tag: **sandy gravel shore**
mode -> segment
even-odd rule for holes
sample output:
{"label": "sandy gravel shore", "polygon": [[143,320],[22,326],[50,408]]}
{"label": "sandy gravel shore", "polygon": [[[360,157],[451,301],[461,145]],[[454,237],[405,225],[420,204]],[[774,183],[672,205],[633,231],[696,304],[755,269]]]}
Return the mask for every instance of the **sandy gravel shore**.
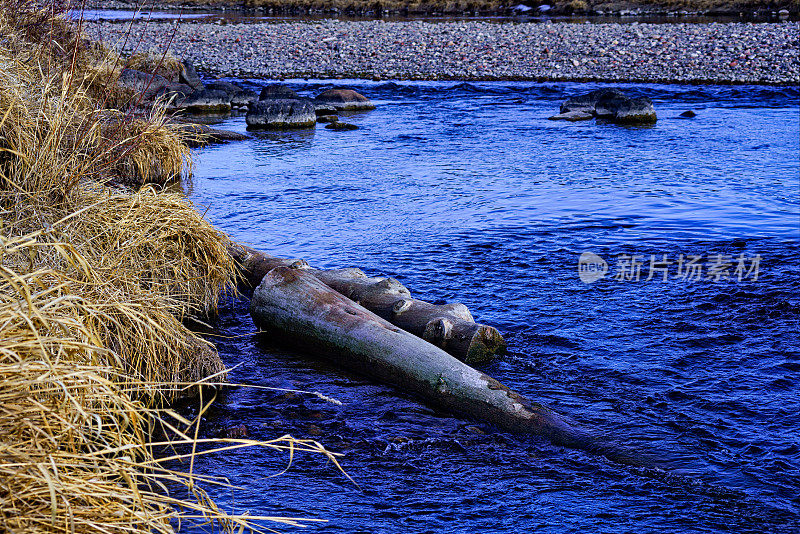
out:
{"label": "sandy gravel shore", "polygon": [[[194,60],[201,69],[216,75],[278,79],[293,77],[335,78],[352,77],[380,79],[455,79],[478,80],[503,79],[627,81],[652,82],[800,84],[800,23],[621,24],[449,22],[324,21],[316,22],[288,22],[233,24],[155,22],[135,24],[126,48],[159,49],[169,46],[175,55]],[[128,25],[103,22],[89,24],[88,32],[113,44],[121,41]]]}

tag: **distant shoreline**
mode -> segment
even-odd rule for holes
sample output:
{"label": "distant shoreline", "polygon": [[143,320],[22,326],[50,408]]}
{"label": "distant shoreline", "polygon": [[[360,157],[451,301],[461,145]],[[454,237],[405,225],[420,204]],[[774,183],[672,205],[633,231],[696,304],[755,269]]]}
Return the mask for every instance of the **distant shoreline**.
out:
{"label": "distant shoreline", "polygon": [[740,17],[744,20],[759,19],[777,19],[781,10],[787,10],[794,20],[800,12],[800,2],[796,0],[543,0],[413,0],[208,0],[88,0],[85,7],[95,9],[129,9],[138,8],[148,10],[223,10],[245,13],[258,13],[274,15],[332,15],[379,16],[386,15],[415,16],[448,16],[471,15],[496,16],[545,14],[555,16],[616,16],[661,15],[666,16],[697,15],[729,17]]}
{"label": "distant shoreline", "polygon": [[[442,22],[433,23],[418,21],[402,22],[325,20],[313,22],[281,22],[220,25],[206,22],[135,22],[127,49],[162,51],[168,46],[175,56],[192,60],[203,71],[216,76],[270,79],[303,78],[358,78],[380,80],[500,80],[642,82],[648,83],[800,85],[800,23],[760,24],[744,23],[660,24],[493,23],[474,21]],[[112,45],[123,40],[129,25],[109,22],[86,23],[87,33]]]}

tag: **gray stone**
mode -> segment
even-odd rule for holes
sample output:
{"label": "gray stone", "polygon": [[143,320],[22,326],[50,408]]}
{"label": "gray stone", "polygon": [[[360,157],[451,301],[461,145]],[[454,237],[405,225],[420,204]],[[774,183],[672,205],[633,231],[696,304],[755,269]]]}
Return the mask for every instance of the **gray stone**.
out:
{"label": "gray stone", "polygon": [[638,97],[640,98],[628,99],[620,104],[613,115],[609,120],[612,122],[620,124],[654,124],[657,120],[657,116],[652,101],[646,97]]}
{"label": "gray stone", "polygon": [[272,84],[263,88],[258,99],[258,100],[281,99],[300,99],[301,97],[293,90],[281,84]]}
{"label": "gray stone", "polygon": [[180,126],[181,130],[185,131],[187,135],[184,140],[190,147],[197,147],[215,143],[224,143],[234,141],[248,140],[249,136],[236,132],[220,129],[212,128],[203,124],[187,123]]}
{"label": "gray stone", "polygon": [[338,121],[338,116],[334,115],[323,115],[321,116],[317,116],[317,122],[320,123],[333,123]]}
{"label": "gray stone", "polygon": [[210,128],[205,132],[208,137],[210,143],[224,143],[234,141],[240,141],[250,139],[250,136],[236,132],[222,129]]}
{"label": "gray stone", "polygon": [[687,110],[679,115],[679,117],[684,118],[692,118],[696,117],[696,113],[695,112],[691,110]]}
{"label": "gray stone", "polygon": [[313,98],[316,105],[330,106],[339,111],[348,110],[372,110],[376,107],[364,96],[351,89],[330,89]]}
{"label": "gray stone", "polygon": [[188,60],[184,60],[182,63],[183,67],[180,73],[180,82],[190,86],[195,90],[202,90],[204,87],[203,83],[195,68],[194,64]]}
{"label": "gray stone", "polygon": [[595,106],[594,113],[596,117],[606,119],[612,119],[620,108],[621,107],[631,100],[628,97],[621,93],[619,94],[610,94],[600,99]]}
{"label": "gray stone", "polygon": [[561,114],[573,111],[580,111],[594,113],[597,103],[602,100],[617,97],[624,97],[624,93],[618,89],[614,88],[606,88],[593,91],[586,94],[570,98],[561,105],[560,110]]}
{"label": "gray stone", "polygon": [[557,115],[549,117],[549,120],[561,120],[573,122],[589,120],[593,119],[595,117],[592,113],[584,111],[568,111],[570,112],[561,113]]}
{"label": "gray stone", "polygon": [[338,120],[326,125],[325,128],[337,131],[348,131],[357,130],[358,126],[349,123],[339,122]]}
{"label": "gray stone", "polygon": [[246,108],[252,103],[257,101],[258,97],[255,92],[250,90],[244,89],[242,91],[232,97],[231,102],[231,106],[234,108]]}
{"label": "gray stone", "polygon": [[600,119],[621,124],[651,124],[657,121],[656,113],[651,100],[646,97],[642,97],[631,99],[618,89],[610,88],[595,91],[569,99],[561,105],[560,114],[552,118],[556,120],[585,120],[587,114],[591,114]]}
{"label": "gray stone", "polygon": [[315,111],[317,116],[336,115],[338,114],[338,110],[334,106],[326,104],[315,104]]}
{"label": "gray stone", "polygon": [[208,88],[193,93],[189,95],[183,100],[182,105],[187,111],[200,113],[215,112],[229,112],[231,109],[231,101],[229,95],[224,91],[212,89]]}
{"label": "gray stone", "polygon": [[163,89],[171,83],[162,76],[155,74],[149,74],[134,69],[124,68],[121,72],[119,80],[119,84],[122,88],[129,89],[136,93],[141,95],[146,99],[152,99]]}
{"label": "gray stone", "polygon": [[253,102],[248,107],[246,118],[248,129],[269,129],[274,130],[300,128],[310,128],[316,125],[316,116],[313,103],[304,99],[272,99]]}
{"label": "gray stone", "polygon": [[159,91],[156,97],[161,98],[167,103],[167,109],[173,110],[184,108],[183,101],[195,91],[191,87],[185,84],[177,83],[170,83]]}
{"label": "gray stone", "polygon": [[232,108],[245,108],[251,103],[257,101],[258,97],[253,91],[245,89],[235,83],[217,80],[206,84],[206,89],[225,92]]}
{"label": "gray stone", "polygon": [[206,89],[221,91],[228,93],[231,97],[236,94],[244,90],[242,87],[232,82],[223,81],[219,80],[213,81],[205,84]]}

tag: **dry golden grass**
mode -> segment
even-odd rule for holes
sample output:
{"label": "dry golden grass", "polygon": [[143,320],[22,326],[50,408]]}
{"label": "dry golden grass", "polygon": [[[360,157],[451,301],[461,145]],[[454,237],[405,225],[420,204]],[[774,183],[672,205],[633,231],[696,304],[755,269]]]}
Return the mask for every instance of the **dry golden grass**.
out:
{"label": "dry golden grass", "polygon": [[183,66],[181,62],[171,54],[167,52],[162,53],[157,50],[151,50],[144,52],[138,52],[131,55],[125,62],[126,66],[130,68],[152,74],[156,74],[162,76],[172,82],[177,82],[179,75],[183,70]]}
{"label": "dry golden grass", "polygon": [[[56,17],[49,2],[0,0],[0,385],[0,532],[107,533],[169,533],[180,521],[213,522],[230,533],[259,518],[232,517],[219,510],[195,483],[221,483],[192,475],[198,421],[188,421],[162,406],[205,378],[222,381],[225,369],[214,348],[186,326],[186,319],[202,320],[215,312],[220,294],[231,287],[236,268],[227,251],[228,239],[204,220],[183,196],[140,184],[179,178],[191,162],[189,152],[177,130],[166,123],[163,108],[135,116],[108,107],[116,89],[117,58],[83,42],[73,27]],[[259,445],[279,450],[320,452],[337,461],[318,444],[285,436],[270,442],[225,440],[209,446],[223,449]],[[165,467],[183,459],[190,470],[186,474]],[[296,519],[260,518],[284,524],[297,524]],[[169,494],[179,488],[189,498],[177,499]],[[150,442],[154,433],[164,436],[159,443]],[[180,451],[164,456],[165,447]]]}
{"label": "dry golden grass", "polygon": [[[0,141],[7,153],[20,153],[16,166],[6,173],[21,187],[37,192],[59,190],[66,192],[73,189],[77,179],[132,185],[147,183],[163,184],[179,178],[189,163],[189,152],[177,127],[167,123],[164,107],[156,107],[145,117],[134,118],[131,113],[125,113],[104,107],[129,96],[115,86],[104,94],[100,80],[103,72],[113,77],[114,72],[107,61],[103,61],[89,74],[73,74],[51,67],[43,72],[38,50],[12,38],[8,40],[16,45],[0,51],[0,103],[3,115],[0,119]],[[41,183],[55,178],[57,183]]]}
{"label": "dry golden grass", "polygon": [[[178,460],[189,460],[192,452],[156,457],[156,447],[190,448],[198,444],[191,430],[196,424],[167,409],[157,409],[140,398],[143,391],[156,392],[179,385],[152,383],[131,379],[118,353],[106,345],[109,322],[126,323],[151,337],[159,335],[168,343],[171,333],[150,324],[157,313],[143,310],[138,300],[111,300],[126,295],[98,292],[95,270],[71,245],[56,240],[57,229],[64,221],[52,229],[14,238],[0,237],[2,255],[17,258],[41,254],[62,256],[69,272],[46,268],[18,270],[0,266],[0,486],[0,531],[12,533],[42,532],[65,533],[171,533],[176,522],[194,523],[214,521],[227,532],[259,520],[296,525],[298,520],[281,518],[235,517],[220,511],[197,484],[221,482],[166,468]],[[325,453],[335,463],[336,459],[314,441],[300,441],[284,436],[268,442],[241,440],[217,440],[214,444],[216,451],[249,446],[262,446],[277,450]],[[170,436],[168,440],[152,444],[150,438],[154,431]],[[179,488],[192,497],[190,501],[169,496]]]}

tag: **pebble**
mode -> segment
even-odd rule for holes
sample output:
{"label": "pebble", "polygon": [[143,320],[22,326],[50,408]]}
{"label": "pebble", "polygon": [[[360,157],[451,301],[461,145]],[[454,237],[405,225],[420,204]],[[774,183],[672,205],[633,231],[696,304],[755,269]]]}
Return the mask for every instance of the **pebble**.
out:
{"label": "pebble", "polygon": [[[516,23],[477,21],[428,22],[424,21],[387,22],[379,20],[351,21],[334,20],[215,24],[188,20],[180,23],[151,21],[134,24],[129,42],[144,50],[169,48],[176,57],[190,59],[205,72],[218,76],[266,78],[338,78],[440,80],[590,80],[620,82],[800,84],[800,22],[769,23],[684,23],[652,24]],[[87,31],[109,43],[122,42],[129,25],[107,21],[87,23]]]}

